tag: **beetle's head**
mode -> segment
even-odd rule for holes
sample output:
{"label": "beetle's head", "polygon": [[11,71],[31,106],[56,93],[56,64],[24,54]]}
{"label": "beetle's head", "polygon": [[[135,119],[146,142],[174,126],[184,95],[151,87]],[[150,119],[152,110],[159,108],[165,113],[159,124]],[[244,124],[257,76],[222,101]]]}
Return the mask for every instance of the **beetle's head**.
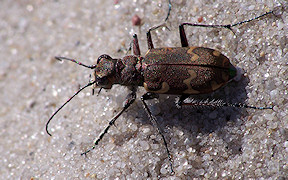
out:
{"label": "beetle's head", "polygon": [[105,54],[99,57],[97,61],[97,64],[94,71],[91,82],[95,82],[93,86],[93,89],[98,87],[106,89],[111,89],[111,88],[115,81],[115,69],[116,59],[113,59],[109,56]]}
{"label": "beetle's head", "polygon": [[69,102],[78,94],[83,90],[89,86],[93,86],[93,89],[92,94],[94,94],[94,88],[100,87],[100,91],[102,88],[107,89],[111,89],[111,88],[115,81],[115,65],[117,61],[116,59],[112,59],[109,55],[104,54],[99,57],[96,64],[92,65],[86,65],[74,59],[69,58],[65,57],[57,56],[54,58],[60,61],[65,60],[70,61],[87,68],[94,69],[93,79],[86,85],[82,87],[72,96],[59,108],[55,111],[46,124],[46,131],[48,135],[52,136],[50,132],[48,130],[48,126],[50,122],[57,113]]}

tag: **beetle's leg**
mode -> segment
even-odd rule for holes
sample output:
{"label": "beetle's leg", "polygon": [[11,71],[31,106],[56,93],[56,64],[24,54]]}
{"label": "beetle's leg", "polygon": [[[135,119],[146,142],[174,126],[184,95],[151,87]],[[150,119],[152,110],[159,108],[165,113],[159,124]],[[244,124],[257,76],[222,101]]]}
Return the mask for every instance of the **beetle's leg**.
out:
{"label": "beetle's leg", "polygon": [[184,95],[181,95],[179,99],[177,99],[176,104],[177,108],[181,109],[182,107],[182,105],[185,99],[186,99],[191,95],[186,94],[182,94]]}
{"label": "beetle's leg", "polygon": [[189,98],[190,95],[184,94],[179,97],[181,98],[177,98],[176,101],[176,106],[180,111],[179,116],[179,120],[182,121],[183,113],[181,112],[184,112],[180,110],[182,110],[182,106],[185,99]]}
{"label": "beetle's leg", "polygon": [[269,11],[259,16],[246,20],[238,22],[234,24],[220,25],[213,25],[199,24],[187,23],[183,23],[179,25],[179,29],[181,42],[182,47],[188,47],[188,43],[184,28],[185,25],[192,26],[200,27],[213,28],[225,28],[230,30],[234,33],[232,30],[232,27],[246,23],[247,23],[260,18],[269,14],[273,14],[274,13],[273,11]]}
{"label": "beetle's leg", "polygon": [[184,27],[185,24],[183,23],[179,26],[180,38],[182,47],[188,47],[188,43]]}
{"label": "beetle's leg", "polygon": [[172,0],[168,0],[168,11],[167,15],[165,19],[165,23],[167,21],[170,15],[170,12],[172,8],[171,1]]}
{"label": "beetle's leg", "polygon": [[167,23],[163,23],[163,24],[156,26],[153,27],[148,30],[146,34],[147,36],[147,41],[148,49],[154,49],[154,48],[151,35],[151,31],[157,30],[159,28],[164,27],[168,29],[169,31],[169,29],[166,24]]}
{"label": "beetle's leg", "polygon": [[149,49],[154,49],[153,42],[152,43],[151,31],[150,33],[151,29],[151,27],[146,34],[147,36],[147,41],[148,49],[151,50]]}
{"label": "beetle's leg", "polygon": [[153,126],[157,128],[157,131],[161,136],[163,140],[165,146],[169,161],[171,169],[171,173],[174,173],[172,164],[172,160],[170,152],[168,148],[168,146],[166,140],[160,127],[155,116],[153,116],[148,106],[145,101],[146,100],[155,99],[153,98],[158,98],[159,96],[158,94],[147,92],[141,98],[141,100],[144,106],[144,108],[148,116],[150,121],[153,125]]}
{"label": "beetle's leg", "polygon": [[133,45],[133,54],[139,56],[141,55],[139,46],[137,34],[134,34],[133,36],[133,40],[129,43],[129,47],[126,49],[126,53],[125,55],[129,54],[128,53],[132,48]]}
{"label": "beetle's leg", "polygon": [[168,0],[168,10],[167,15],[164,21],[164,23],[157,26],[155,26],[149,29],[146,34],[147,34],[147,39],[148,49],[152,49],[154,48],[151,35],[151,31],[153,31],[157,29],[162,27],[166,27],[169,31],[169,29],[166,24],[166,22],[168,19],[169,18],[172,6],[171,4],[171,0]]}
{"label": "beetle's leg", "polygon": [[142,55],[141,54],[138,41],[137,34],[134,34],[133,37],[133,54],[138,56]]}
{"label": "beetle's leg", "polygon": [[103,138],[104,136],[108,131],[113,124],[114,126],[115,121],[121,116],[123,112],[129,108],[131,104],[133,104],[136,98],[136,87],[132,87],[131,89],[131,93],[127,96],[123,106],[123,109],[111,120],[110,121],[108,125],[99,136],[96,140],[95,138],[94,144],[91,148],[87,150],[83,153],[81,153],[81,155],[85,155],[89,152],[94,149]]}
{"label": "beetle's leg", "polygon": [[246,104],[238,103],[232,103],[226,102],[222,100],[218,99],[218,100],[213,99],[213,100],[206,99],[206,100],[187,99],[186,99],[182,104],[183,107],[186,106],[198,108],[204,107],[205,108],[216,108],[227,107],[244,108],[257,109],[261,110],[268,109],[273,109],[274,105],[267,107],[263,107],[251,106]]}

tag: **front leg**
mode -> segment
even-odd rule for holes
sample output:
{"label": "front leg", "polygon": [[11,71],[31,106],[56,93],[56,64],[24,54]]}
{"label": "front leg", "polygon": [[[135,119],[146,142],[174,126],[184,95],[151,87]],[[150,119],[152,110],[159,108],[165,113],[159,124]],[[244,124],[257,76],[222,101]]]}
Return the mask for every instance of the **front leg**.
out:
{"label": "front leg", "polygon": [[172,158],[170,152],[168,148],[167,142],[159,125],[155,116],[153,116],[148,106],[145,101],[146,100],[148,100],[156,98],[158,99],[159,97],[159,95],[154,93],[148,92],[142,96],[141,99],[142,102],[144,106],[144,108],[148,116],[150,121],[157,130],[158,132],[161,136],[163,140],[166,150],[170,165],[171,169],[171,173],[174,174],[172,162]]}
{"label": "front leg", "polygon": [[114,126],[115,121],[121,116],[123,112],[129,108],[134,102],[136,98],[136,87],[131,87],[131,93],[127,95],[127,96],[123,104],[123,109],[111,120],[107,126],[99,136],[96,140],[95,138],[94,145],[92,147],[85,151],[86,152],[81,153],[81,155],[85,155],[96,147],[103,138],[106,133],[108,133],[108,131],[113,124]]}

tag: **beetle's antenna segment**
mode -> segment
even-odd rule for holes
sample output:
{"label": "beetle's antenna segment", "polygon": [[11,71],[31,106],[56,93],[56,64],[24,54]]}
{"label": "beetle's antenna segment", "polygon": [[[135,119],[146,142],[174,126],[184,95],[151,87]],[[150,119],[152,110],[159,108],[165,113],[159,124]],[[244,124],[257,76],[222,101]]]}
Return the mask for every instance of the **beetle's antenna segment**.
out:
{"label": "beetle's antenna segment", "polygon": [[55,60],[56,59],[60,61],[66,60],[71,61],[79,65],[83,66],[87,68],[93,69],[96,68],[97,64],[91,65],[86,65],[74,59],[69,58],[65,57],[55,56]]}
{"label": "beetle's antenna segment", "polygon": [[57,113],[69,102],[78,94],[83,90],[88,87],[96,83],[96,81],[92,81],[94,82],[89,82],[88,84],[81,88],[72,96],[59,108],[54,112],[52,116],[51,116],[46,124],[46,131],[48,135],[52,136],[53,135],[49,132],[48,127],[48,126],[50,122]]}

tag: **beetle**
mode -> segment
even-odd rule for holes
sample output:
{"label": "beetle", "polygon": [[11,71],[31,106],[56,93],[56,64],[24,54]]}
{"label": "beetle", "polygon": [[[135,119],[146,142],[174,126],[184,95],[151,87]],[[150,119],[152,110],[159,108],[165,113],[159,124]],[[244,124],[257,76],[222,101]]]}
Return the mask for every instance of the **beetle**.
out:
{"label": "beetle", "polygon": [[131,91],[127,96],[121,111],[117,113],[115,117],[111,119],[109,123],[91,148],[80,155],[85,155],[95,148],[110,128],[121,115],[125,111],[132,105],[136,98],[136,91],[139,86],[144,87],[147,92],[140,98],[151,123],[156,127],[163,140],[166,150],[172,172],[173,172],[172,159],[168,146],[162,131],[157,123],[157,119],[152,114],[146,102],[144,101],[152,99],[158,98],[159,94],[164,94],[181,95],[176,105],[179,107],[184,106],[209,106],[214,108],[228,106],[242,108],[265,109],[271,109],[274,107],[259,107],[238,103],[232,104],[219,100],[211,100],[199,101],[187,98],[191,95],[209,94],[221,88],[233,79],[237,75],[237,70],[231,63],[227,57],[218,51],[213,49],[202,47],[189,47],[185,31],[184,26],[194,26],[216,28],[225,28],[232,31],[232,27],[249,22],[269,14],[273,14],[273,10],[251,19],[228,25],[210,25],[186,23],[182,23],[179,27],[181,43],[182,47],[171,47],[155,48],[152,41],[151,32],[166,25],[164,24],[150,28],[147,32],[147,36],[148,52],[143,56],[141,56],[137,35],[133,34],[133,55],[127,55],[122,58],[113,58],[106,54],[99,56],[95,64],[91,65],[86,65],[74,59],[58,56],[54,57],[60,61],[64,60],[71,61],[77,64],[94,70],[93,77],[88,84],[81,88],[68,100],[59,108],[55,111],[46,124],[46,131],[48,135],[52,136],[48,129],[48,125],[55,115],[73,98],[80,92],[91,85],[93,89],[97,88],[104,89],[111,89],[114,84],[119,84],[128,87]]}

